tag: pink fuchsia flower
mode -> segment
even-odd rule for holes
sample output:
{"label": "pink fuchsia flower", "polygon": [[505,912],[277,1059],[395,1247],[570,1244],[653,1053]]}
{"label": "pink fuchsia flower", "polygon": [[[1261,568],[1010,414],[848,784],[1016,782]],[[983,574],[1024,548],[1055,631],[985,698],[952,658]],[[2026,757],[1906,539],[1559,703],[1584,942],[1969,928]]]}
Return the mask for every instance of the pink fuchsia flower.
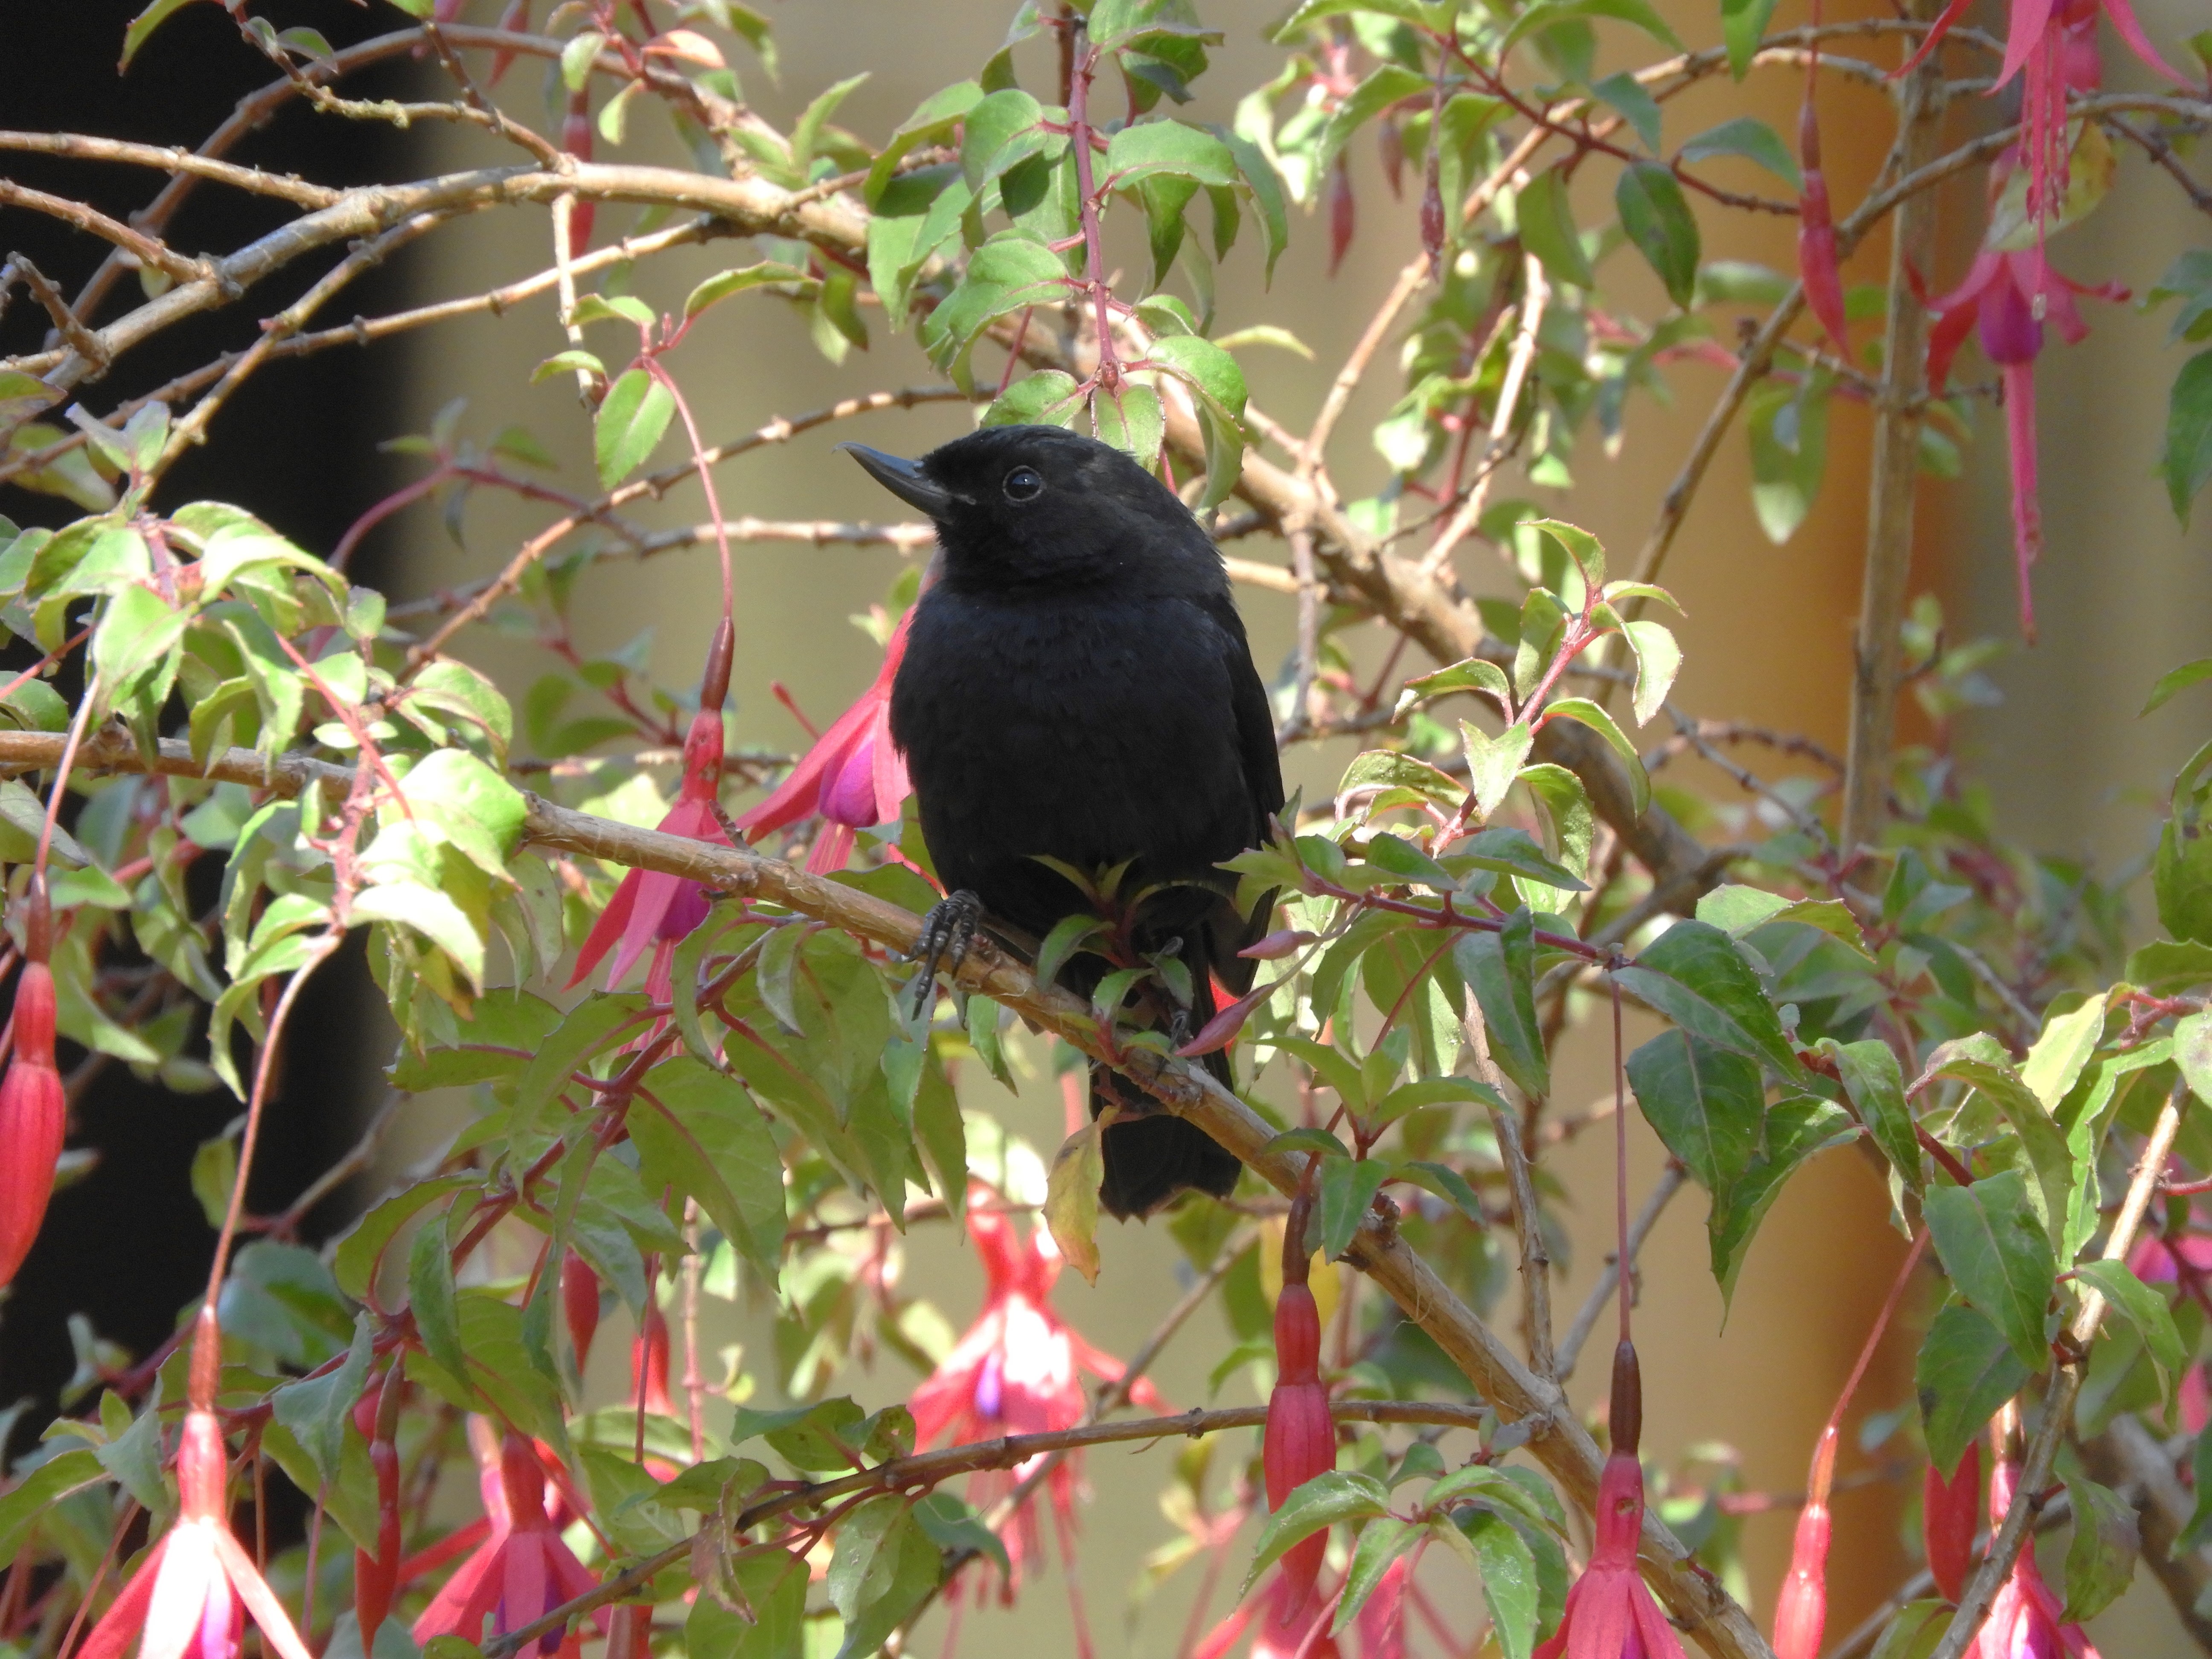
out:
{"label": "pink fuchsia flower", "polygon": [[2033,644],[2036,635],[2030,572],[2042,545],[2033,363],[2044,345],[2046,319],[2069,344],[2078,343],[2088,331],[2074,301],[2077,295],[2124,302],[2129,292],[2116,283],[2091,287],[2072,282],[2051,268],[2039,247],[2012,252],[1985,248],[1959,287],[1934,302],[1927,364],[1930,392],[1940,396],[1954,358],[1969,328],[1977,326],[1984,354],[1998,368],[2002,383],[2013,483],[2012,493],[2016,577],[2023,635]]}
{"label": "pink fuchsia flower", "polygon": [[[2098,1659],[2097,1651],[2078,1624],[2062,1623],[2063,1606],[2042,1577],[2035,1559],[2031,1534],[2011,1572],[1995,1596],[1973,1650],[1975,1659],[2058,1659],[2063,1653],[2078,1659]],[[2001,1457],[1993,1470],[1990,1481],[1990,1523],[1992,1529],[2002,1527],[2019,1478],[2019,1466]]]}
{"label": "pink fuchsia flower", "polygon": [[1637,1553],[1645,1507],[1643,1472],[1638,1457],[1630,1452],[1615,1450],[1602,1469],[1595,1518],[1595,1544],[1587,1568],[1569,1591],[1562,1623],[1553,1637],[1534,1650],[1535,1659],[1683,1659],[1680,1639],[1642,1580],[1637,1566]]}
{"label": "pink fuchsia flower", "polygon": [[1362,1659],[1406,1659],[1405,1609],[1411,1560],[1402,1556],[1392,1563],[1358,1613],[1356,1625],[1360,1638]]}
{"label": "pink fuchsia flower", "polygon": [[[484,1640],[487,1618],[495,1635],[529,1625],[561,1604],[594,1589],[598,1582],[562,1540],[555,1517],[547,1508],[548,1482],[532,1442],[511,1431],[500,1437],[481,1419],[471,1419],[471,1437],[479,1466],[479,1485],[489,1527],[483,1538],[417,1619],[411,1633],[418,1647],[441,1635],[456,1634],[474,1644]],[[577,1659],[581,1640],[572,1630],[550,1632],[537,1644],[539,1656]]]}
{"label": "pink fuchsia flower", "polygon": [[[1122,1365],[1068,1328],[1051,1305],[1048,1295],[1062,1263],[1048,1232],[1040,1225],[1024,1242],[1003,1213],[971,1208],[966,1224],[987,1274],[986,1304],[973,1325],[910,1399],[918,1446],[1070,1429],[1083,1421],[1088,1405],[1080,1374],[1085,1370],[1109,1383],[1121,1377]],[[1054,1468],[1047,1483],[1066,1548],[1072,1532],[1077,1458],[1071,1455]],[[1011,1471],[983,1471],[971,1477],[970,1501],[984,1510],[1018,1486],[1036,1463],[1033,1458]],[[1040,1547],[1033,1508],[1025,1504],[1006,1541],[1016,1578]],[[1133,1401],[1156,1410],[1164,1409],[1157,1391],[1141,1378],[1130,1391]],[[1002,1586],[1002,1599],[1011,1601],[1013,1583]]]}
{"label": "pink fuchsia flower", "polygon": [[2173,1283],[2179,1279],[2185,1267],[2192,1279],[2212,1274],[2212,1234],[2183,1233],[2171,1237],[2156,1234],[2141,1239],[2131,1251],[2128,1264],[2136,1277],[2145,1284]]}
{"label": "pink fuchsia flower", "polygon": [[[580,949],[569,986],[581,983],[611,950],[614,954],[605,983],[611,989],[649,946],[654,953],[647,975],[648,992],[663,1001],[672,994],[672,965],[675,945],[702,923],[711,906],[701,884],[656,871],[632,870],[625,874]],[[678,800],[657,827],[663,833],[729,845],[715,815],[725,751],[722,708],[726,697],[733,641],[732,625],[726,617],[714,636],[702,678],[701,705],[687,735]]]}
{"label": "pink fuchsia flower", "polygon": [[56,1001],[52,976],[46,960],[50,951],[51,920],[42,885],[34,885],[30,902],[25,962],[18,981],[11,1021],[13,1051],[0,1084],[0,1288],[9,1284],[34,1243],[48,1206],[65,1132],[66,1109],[64,1088],[55,1062]]}
{"label": "pink fuchsia flower", "polygon": [[903,758],[891,740],[889,727],[890,692],[902,658],[915,610],[909,606],[890,636],[880,672],[866,692],[830,726],[772,793],[736,820],[750,841],[817,816],[824,822],[806,859],[808,870],[821,873],[843,869],[853,850],[855,832],[896,818],[911,787]]}
{"label": "pink fuchsia flower", "polygon": [[[2021,118],[2025,151],[2031,170],[2027,210],[2039,226],[2055,212],[2066,188],[2069,155],[2065,133],[2066,92],[2094,90],[2101,84],[2101,63],[2095,34],[2099,16],[2108,16],[2129,47],[2154,71],[2174,83],[2187,84],[2150,44],[2129,0],[2010,0],[2005,58],[1990,95],[2025,73]],[[1967,9],[1972,0],[1951,0],[1918,48],[1895,73],[1901,76],[1917,66],[1938,45]]]}
{"label": "pink fuchsia flower", "polygon": [[250,1613],[269,1647],[283,1659],[311,1659],[289,1615],[228,1528],[227,1492],[228,1465],[222,1431],[214,1412],[221,1340],[212,1309],[203,1309],[195,1338],[190,1396],[177,1457],[180,1503],[178,1518],[78,1650],[77,1659],[120,1659],[134,1634],[142,1634],[138,1659],[238,1659],[246,1614]]}

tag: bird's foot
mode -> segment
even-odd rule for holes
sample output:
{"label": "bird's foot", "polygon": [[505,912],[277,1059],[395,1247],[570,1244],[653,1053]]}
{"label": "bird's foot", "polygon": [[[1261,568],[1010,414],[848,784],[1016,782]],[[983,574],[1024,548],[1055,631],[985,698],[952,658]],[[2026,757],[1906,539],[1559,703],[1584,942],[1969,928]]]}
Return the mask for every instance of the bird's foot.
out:
{"label": "bird's foot", "polygon": [[914,958],[921,965],[915,979],[915,1012],[918,1016],[930,995],[939,969],[957,975],[973,943],[981,921],[982,907],[977,894],[965,890],[953,892],[935,904],[925,917]]}

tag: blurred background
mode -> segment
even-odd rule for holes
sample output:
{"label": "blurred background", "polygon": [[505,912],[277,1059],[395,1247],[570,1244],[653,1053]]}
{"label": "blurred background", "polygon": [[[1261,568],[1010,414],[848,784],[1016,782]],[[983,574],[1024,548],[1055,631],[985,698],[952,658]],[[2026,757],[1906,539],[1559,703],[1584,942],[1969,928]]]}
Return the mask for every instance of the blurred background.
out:
{"label": "blurred background", "polygon": [[[1949,734],[1959,763],[1989,785],[2002,834],[2118,873],[2146,860],[2171,772],[2203,733],[2203,687],[2144,721],[2134,714],[2160,672],[2212,648],[2212,532],[2179,531],[2152,475],[2172,369],[2164,314],[2097,305],[2087,346],[2046,352],[2040,365],[2047,553],[2036,575],[2043,643],[2008,652],[1990,671],[2004,698]],[[1647,1248],[1641,1316],[1649,1457],[1732,1456],[1746,1489],[1789,1496],[1902,1251],[1869,1165],[1838,1152],[1791,1183],[1751,1254],[1726,1324],[1707,1267],[1702,1197],[1678,1198]],[[582,489],[592,476],[588,423],[565,376],[531,386],[531,369],[564,344],[549,295],[491,319],[445,324],[363,353],[330,353],[262,374],[169,503],[204,495],[243,502],[318,550],[412,471],[376,444],[425,429],[455,398],[477,439],[524,423]],[[1826,482],[1808,523],[1785,547],[1769,544],[1751,511],[1743,440],[1728,441],[1662,575],[1686,611],[1677,703],[1696,714],[1799,732],[1841,753],[1864,527],[1866,411],[1838,399]],[[182,1181],[191,1147],[226,1116],[212,1096],[179,1107],[125,1090],[88,1103],[74,1144],[100,1146],[101,1166],[63,1198],[0,1328],[0,1401],[52,1390],[71,1362],[58,1315],[157,1244],[180,1282],[112,1292],[100,1332],[141,1351],[166,1331],[207,1245]],[[130,3],[0,0],[11,58],[67,67],[0,95],[3,121],[192,143],[264,72],[216,7],[186,8],[121,82],[112,67]],[[889,549],[752,544],[738,547],[737,741],[796,750],[806,738],[770,686],[824,725],[873,678],[880,652],[849,619],[882,601],[902,561]],[[836,121],[878,139],[936,88],[974,73],[1005,36],[1012,0],[787,0],[771,6],[780,70],[736,59],[747,100],[781,127],[830,82],[866,70]],[[1353,145],[1358,237],[1334,281],[1318,222],[1300,217],[1269,292],[1249,244],[1223,267],[1220,330],[1265,320],[1291,329],[1315,353],[1245,352],[1255,404],[1298,430],[1419,237],[1366,141]],[[939,380],[909,338],[883,337],[833,366],[772,300],[718,307],[671,360],[710,443],[855,393]],[[1173,1652],[1193,1574],[1141,1607],[1127,1597],[1144,1555],[1175,1535],[1154,1504],[1171,1452],[1109,1449],[1090,1461],[1081,1578],[1100,1652]],[[904,513],[830,447],[845,438],[913,455],[968,428],[958,404],[867,416],[730,463],[717,476],[726,514],[773,519],[896,520]],[[2002,429],[1992,417],[1957,480],[1923,490],[1915,587],[1941,599],[1951,635],[2015,639]],[[334,989],[292,1058],[264,1183],[279,1203],[353,1140],[391,1036],[360,980]],[[1570,490],[1528,493],[1630,556],[1723,377],[1711,367],[1676,365],[1672,407],[1637,402],[1617,458],[1584,439]],[[715,606],[711,546],[589,573],[574,611],[586,653],[639,642],[665,684],[694,684]],[[368,538],[355,570],[399,599],[489,573],[545,519],[483,491],[452,525],[429,506],[398,514]],[[510,158],[473,133],[317,122],[294,110],[247,152],[328,182],[415,176]],[[429,238],[349,302],[366,314],[488,289],[550,263],[544,213],[487,213]],[[2053,242],[2062,270],[2144,292],[2204,228],[2135,155],[2093,226]],[[1108,1227],[1098,1287],[1064,1278],[1057,1304],[1091,1341],[1123,1354],[1144,1340],[1184,1270],[1164,1228]],[[1832,1639],[1856,1625],[1909,1570],[1898,1482],[1841,1491],[1830,1581]],[[1228,34],[1185,116],[1221,122],[1280,62],[1262,33],[1285,9],[1275,0],[1200,0],[1204,21]],[[962,1652],[1072,1651],[1066,1599],[1050,1578],[1030,1585],[1016,1612],[970,1611]],[[1878,163],[1889,125],[1873,93],[1823,92],[1831,186],[1850,204]],[[942,1227],[915,1231],[904,1280],[961,1327],[981,1300],[974,1261]],[[2190,1652],[2148,1575],[2091,1631],[2109,1655]],[[1371,492],[1386,473],[1361,436],[1401,390],[1387,355],[1342,424],[1331,465],[1346,497]],[[1209,1309],[1176,1340],[1153,1373],[1175,1407],[1206,1402],[1208,1373],[1231,1340]],[[1560,1146],[1547,1161],[1581,1217],[1601,1224],[1610,1189],[1609,1136]],[[753,256],[727,243],[665,254],[639,268],[636,292],[670,307],[700,277]],[[1705,255],[1790,265],[1789,223],[1705,214]],[[1765,1624],[1795,1519],[1787,1505],[1743,1520],[1754,1609]],[[1610,1097],[1609,1052],[1579,1029],[1559,1071],[1562,1112]],[[530,641],[478,634],[462,650],[516,697],[547,665]],[[1062,1133],[1059,1093],[1041,1076],[998,1110],[1048,1157]],[[453,1106],[428,1097],[411,1109],[387,1152],[392,1170],[438,1149],[456,1125]],[[1291,601],[1251,590],[1240,594],[1264,673],[1291,648]],[[343,40],[397,21],[331,1],[256,9]],[[1947,197],[1942,289],[1964,269],[1980,220],[1972,185]],[[1707,88],[1667,106],[1670,142],[1745,109],[1735,93]],[[871,1407],[906,1396],[916,1377],[891,1354],[835,1383]],[[1909,1341],[1861,1389],[1856,1418],[1910,1404]],[[1802,84],[1796,73],[1758,73],[1750,108],[1788,132]],[[1326,793],[1353,750],[1335,744],[1286,756],[1290,782]],[[684,161],[659,113],[632,124],[621,159]],[[1602,1266],[1605,1245],[1589,1234],[1555,1296],[1565,1316]],[[206,191],[184,244],[227,248],[243,238]],[[1711,6],[1674,0],[1661,8],[1693,46],[1717,38]],[[519,114],[544,124],[538,70],[520,64],[501,94]],[[1486,548],[1466,545],[1457,565],[1477,592],[1510,585]],[[693,484],[637,516],[673,526],[706,516]],[[1476,1617],[1456,1566],[1433,1574],[1462,1634]],[[765,1359],[772,1343],[764,1317],[710,1334]],[[2154,39],[2183,33],[2185,0],[2144,0]],[[1649,1191],[1662,1155],[1634,1123],[1634,1191]],[[1846,267],[1846,282],[1879,282],[1887,253],[1877,240]],[[1033,89],[1048,83],[1048,48],[1033,42],[1017,63]],[[143,179],[102,177],[123,211],[151,193]],[[1845,1481],[1891,1456],[1845,1441]],[[601,1342],[605,1392],[620,1395],[620,1340]],[[54,507],[11,491],[0,509],[28,522]],[[10,247],[52,228],[0,213]],[[1109,261],[1140,268],[1140,242],[1115,234]],[[600,209],[601,244],[630,228],[628,210]],[[43,185],[57,173],[11,156],[9,175]],[[43,268],[60,276],[83,254],[57,245]],[[2115,84],[2141,71],[2124,51],[2106,51]],[[1577,1403],[1595,1402],[1601,1365],[1577,1377]],[[222,345],[243,343],[246,316],[227,313]],[[1254,1397],[1241,1375],[1224,1383],[1220,1404]],[[1244,556],[1282,560],[1282,548],[1245,543]],[[915,1650],[936,1651],[937,1612]]]}

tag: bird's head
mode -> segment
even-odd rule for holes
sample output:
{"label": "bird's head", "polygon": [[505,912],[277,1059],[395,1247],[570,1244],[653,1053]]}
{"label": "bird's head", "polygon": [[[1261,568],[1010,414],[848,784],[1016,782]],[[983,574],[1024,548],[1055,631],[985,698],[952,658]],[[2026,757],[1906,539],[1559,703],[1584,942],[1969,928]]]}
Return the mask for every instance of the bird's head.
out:
{"label": "bird's head", "polygon": [[1021,425],[984,428],[913,461],[852,443],[842,445],[882,484],[934,521],[944,553],[944,579],[955,588],[1004,589],[1082,586],[1108,581],[1131,582],[1158,592],[1193,585],[1218,586],[1224,581],[1219,556],[1186,506],[1127,454],[1103,442],[1055,426]]}

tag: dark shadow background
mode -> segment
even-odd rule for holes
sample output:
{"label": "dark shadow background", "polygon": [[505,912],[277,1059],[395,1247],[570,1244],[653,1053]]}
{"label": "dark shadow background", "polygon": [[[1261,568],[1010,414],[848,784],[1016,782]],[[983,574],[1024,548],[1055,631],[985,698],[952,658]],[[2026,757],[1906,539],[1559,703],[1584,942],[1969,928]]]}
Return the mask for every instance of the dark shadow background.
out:
{"label": "dark shadow background", "polygon": [[[0,1309],[0,1408],[30,1399],[9,1439],[17,1451],[33,1443],[75,1368],[68,1316],[83,1314],[96,1334],[142,1357],[166,1338],[203,1285],[215,1238],[188,1187],[194,1148],[221,1132],[241,1108],[226,1091],[179,1097],[109,1063],[74,1098],[69,1146],[98,1151],[94,1171],[56,1197],[39,1242]],[[121,76],[116,71],[125,27],[142,0],[0,0],[6,61],[0,125],[198,147],[242,97],[278,77],[218,5],[187,6],[166,22]],[[392,486],[392,467],[375,446],[396,428],[398,356],[339,349],[264,367],[223,410],[214,442],[184,457],[162,484],[156,507],[212,498],[246,507],[311,550],[327,551],[359,514]],[[248,1200],[252,1212],[279,1211],[352,1144],[376,1094],[389,1033],[357,939],[304,992],[266,1119]],[[234,305],[169,330],[78,391],[94,415],[252,340],[260,320],[294,300],[345,249],[289,269]],[[238,163],[265,163],[331,186],[403,176],[414,139],[388,125],[319,116],[295,101],[228,153]],[[89,204],[122,220],[153,199],[167,176],[143,169],[0,151],[0,176]],[[169,227],[167,241],[187,253],[229,253],[297,212],[286,205],[203,182]],[[105,256],[106,245],[38,213],[0,208],[0,257],[23,252],[66,294],[74,295]],[[280,26],[311,25],[337,47],[385,31],[395,15],[340,0],[297,0],[256,8]],[[33,296],[18,287],[0,324],[0,354],[40,350],[50,322]],[[383,269],[356,280],[331,321],[404,303],[404,270]],[[0,512],[21,525],[62,525],[80,514],[63,499],[0,485]],[[349,83],[355,96],[396,95],[415,72],[404,60]],[[350,1217],[353,1196],[342,1189],[307,1218],[304,1241],[316,1243]],[[90,322],[109,322],[143,300],[136,278],[125,276]],[[222,860],[210,854],[190,872],[195,900],[213,902]],[[16,669],[36,659],[36,648],[19,640],[0,651],[0,664]],[[353,574],[384,586],[372,555]],[[78,678],[72,667],[56,685],[73,700]],[[64,1073],[84,1058],[64,1044]]]}

